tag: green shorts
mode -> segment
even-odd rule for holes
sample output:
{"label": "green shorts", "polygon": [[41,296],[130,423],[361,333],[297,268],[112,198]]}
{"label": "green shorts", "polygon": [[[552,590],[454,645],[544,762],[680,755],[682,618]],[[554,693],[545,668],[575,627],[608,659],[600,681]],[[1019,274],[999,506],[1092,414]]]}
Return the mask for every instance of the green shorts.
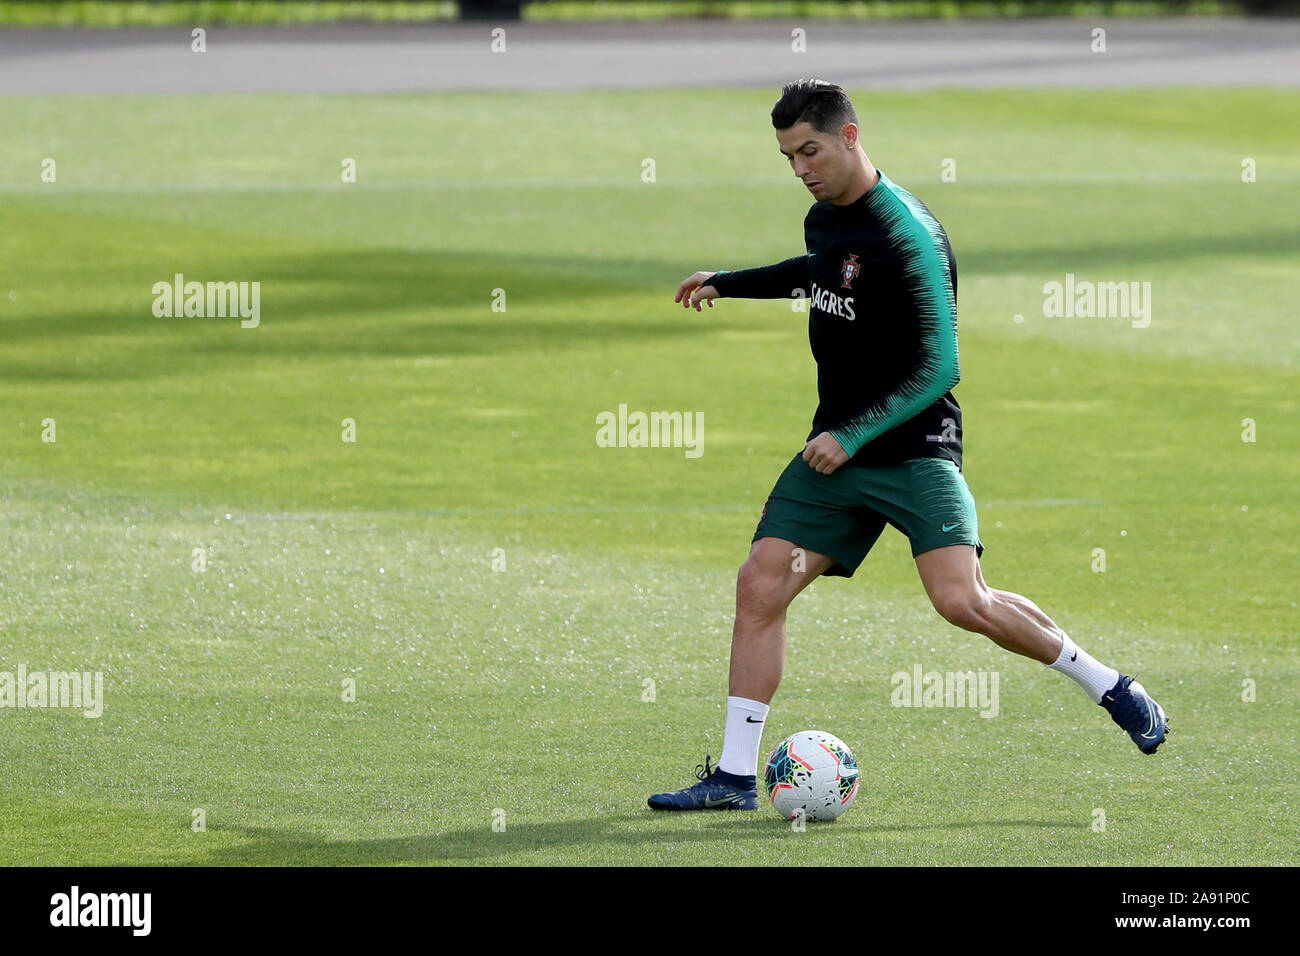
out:
{"label": "green shorts", "polygon": [[768,499],[753,538],[774,537],[785,539],[807,550],[832,557],[837,561],[825,575],[851,577],[889,523],[908,537],[914,557],[926,551],[951,545],[970,544],[980,556],[984,549],[979,537],[974,499],[963,475],[951,460],[940,458],[916,458],[891,466],[844,465],[828,475],[817,473],[799,452],[778,479]]}

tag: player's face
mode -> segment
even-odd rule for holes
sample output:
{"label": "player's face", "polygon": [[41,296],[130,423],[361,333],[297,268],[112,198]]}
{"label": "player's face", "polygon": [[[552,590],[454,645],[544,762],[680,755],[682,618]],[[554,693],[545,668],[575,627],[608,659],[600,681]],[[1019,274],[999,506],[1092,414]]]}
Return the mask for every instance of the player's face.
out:
{"label": "player's face", "polygon": [[839,137],[815,130],[808,122],[801,122],[786,130],[776,130],[781,152],[786,157],[794,173],[805,185],[816,200],[833,200],[844,191],[852,174],[852,151]]}

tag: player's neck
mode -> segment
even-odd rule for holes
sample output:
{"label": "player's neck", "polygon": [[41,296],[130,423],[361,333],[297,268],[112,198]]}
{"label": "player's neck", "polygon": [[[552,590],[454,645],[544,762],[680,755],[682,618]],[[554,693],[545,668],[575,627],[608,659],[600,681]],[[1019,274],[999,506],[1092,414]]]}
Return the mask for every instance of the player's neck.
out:
{"label": "player's neck", "polygon": [[841,201],[834,201],[832,205],[841,206],[850,205],[858,201],[875,187],[880,182],[880,173],[870,162],[865,154],[861,154],[858,172],[851,187],[845,191]]}

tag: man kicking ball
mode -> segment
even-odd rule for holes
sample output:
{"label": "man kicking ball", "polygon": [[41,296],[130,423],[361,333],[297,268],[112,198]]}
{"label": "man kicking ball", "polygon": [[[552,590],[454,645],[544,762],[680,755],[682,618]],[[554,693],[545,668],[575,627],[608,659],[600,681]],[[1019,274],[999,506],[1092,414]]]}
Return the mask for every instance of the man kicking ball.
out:
{"label": "man kicking ball", "polygon": [[1128,733],[1144,755],[1154,753],[1167,734],[1167,714],[1139,683],[1088,655],[1030,599],[985,585],[975,505],[963,475],[961,410],[950,390],[959,382],[955,260],[944,229],[924,204],[873,166],[860,143],[857,113],[843,88],[822,81],[803,80],[786,85],[771,114],[780,150],[816,201],[804,221],[806,254],[758,269],[696,273],[682,282],[674,300],[698,311],[722,297],[773,298],[808,296],[810,345],[817,365],[819,402],[807,443],[779,476],[759,520],[748,559],[739,570],[723,751],[715,769],[706,758],[692,787],[650,796],[649,807],[660,810],[757,809],[756,773],[761,734],[785,664],[785,612],[796,595],[819,575],[850,577],[889,523],[908,536],[925,592],[944,619],[1068,675]]}

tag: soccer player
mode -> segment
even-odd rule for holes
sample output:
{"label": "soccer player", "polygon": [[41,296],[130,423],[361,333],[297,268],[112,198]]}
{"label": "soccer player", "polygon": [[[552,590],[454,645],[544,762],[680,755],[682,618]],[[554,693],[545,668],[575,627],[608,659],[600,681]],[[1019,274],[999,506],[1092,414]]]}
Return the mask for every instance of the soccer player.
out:
{"label": "soccer player", "polygon": [[1093,702],[1104,707],[1144,754],[1152,754],[1166,737],[1167,714],[1140,684],[1087,654],[1029,598],[986,586],[978,560],[982,553],[974,501],[963,475],[961,409],[950,391],[959,382],[955,259],[945,231],[926,205],[874,167],[860,144],[858,116],[844,89],[821,80],[802,80],[785,85],[771,115],[781,153],[815,200],[804,221],[806,253],[760,269],[695,273],[681,283],[674,300],[698,311],[722,297],[771,298],[808,296],[809,338],[817,369],[818,404],[808,439],[774,484],[756,529],[748,558],[739,570],[723,750],[715,768],[707,755],[693,786],[649,797],[649,806],[656,810],[757,809],[756,773],[761,734],[784,669],[786,608],[819,575],[851,577],[888,523],[907,535],[925,592],[940,615],[956,626],[987,636],[1001,647],[1041,662],[1075,680]]}

